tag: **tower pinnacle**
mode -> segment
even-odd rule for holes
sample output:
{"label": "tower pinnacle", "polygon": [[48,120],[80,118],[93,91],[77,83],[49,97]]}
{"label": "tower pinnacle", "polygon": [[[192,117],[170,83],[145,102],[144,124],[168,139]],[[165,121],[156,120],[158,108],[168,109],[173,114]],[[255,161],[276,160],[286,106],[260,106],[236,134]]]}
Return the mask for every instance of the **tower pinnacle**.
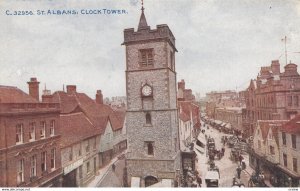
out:
{"label": "tower pinnacle", "polygon": [[138,32],[140,29],[147,28],[148,28],[147,22],[145,17],[144,12],[143,0],[142,1],[142,9],[141,7],[142,12],[140,18],[139,24],[138,27]]}

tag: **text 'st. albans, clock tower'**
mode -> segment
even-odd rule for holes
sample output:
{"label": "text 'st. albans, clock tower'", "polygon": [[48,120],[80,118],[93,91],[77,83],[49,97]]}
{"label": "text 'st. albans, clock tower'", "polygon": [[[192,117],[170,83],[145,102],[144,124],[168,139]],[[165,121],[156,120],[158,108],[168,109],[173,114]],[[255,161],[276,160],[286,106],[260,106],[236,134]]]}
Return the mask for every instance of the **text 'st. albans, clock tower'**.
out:
{"label": "text 'st. albans, clock tower'", "polygon": [[143,6],[137,31],[132,28],[124,30],[124,44],[126,47],[126,82],[127,104],[126,122],[127,128],[128,152],[126,156],[127,173],[129,183],[133,184],[137,183],[140,187],[147,186],[162,181],[173,186],[180,168],[180,156],[178,130],[178,120],[176,98],[176,83],[175,60],[175,39],[167,24],[157,25],[157,28],[151,30],[147,24],[144,12]]}

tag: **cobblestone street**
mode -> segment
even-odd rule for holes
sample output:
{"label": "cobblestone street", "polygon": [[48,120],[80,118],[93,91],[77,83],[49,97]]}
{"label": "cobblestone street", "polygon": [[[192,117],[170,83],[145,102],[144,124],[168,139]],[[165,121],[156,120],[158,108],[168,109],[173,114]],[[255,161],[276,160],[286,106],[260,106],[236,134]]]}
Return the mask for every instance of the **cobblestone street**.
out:
{"label": "cobblestone street", "polygon": [[[220,173],[219,187],[232,187],[233,183],[233,179],[236,175],[236,169],[238,166],[238,162],[235,162],[230,159],[230,155],[231,149],[227,146],[225,146],[225,152],[223,157],[219,160],[215,160],[215,164],[219,167]],[[197,158],[198,156],[198,161],[196,165],[196,169],[200,172],[202,179],[203,184],[201,185],[206,188],[205,181],[205,176],[209,166],[207,163],[208,159],[208,156],[206,156],[206,150],[205,153],[201,153],[196,150]],[[218,131],[210,126],[209,125],[209,129],[205,128],[205,133],[209,138],[209,136],[213,138],[214,138],[216,147],[217,151],[218,150],[222,149],[223,146],[221,142],[221,139],[223,135],[229,135]],[[247,188],[248,184],[248,181],[253,170],[249,167],[249,158],[248,154],[244,154],[246,155],[241,155],[244,157],[246,164],[246,169],[241,171],[241,183],[243,183]]]}

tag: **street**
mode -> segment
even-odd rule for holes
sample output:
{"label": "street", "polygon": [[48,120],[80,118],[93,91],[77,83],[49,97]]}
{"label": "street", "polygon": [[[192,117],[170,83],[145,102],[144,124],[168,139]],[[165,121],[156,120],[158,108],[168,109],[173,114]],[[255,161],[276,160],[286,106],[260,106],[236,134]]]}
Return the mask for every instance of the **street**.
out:
{"label": "street", "polygon": [[[219,160],[218,159],[214,160],[217,167],[219,167],[220,174],[219,187],[232,187],[233,183],[233,179],[236,175],[236,169],[238,166],[238,162],[235,162],[230,159],[230,154],[231,150],[226,144],[225,146],[225,152],[223,157]],[[195,148],[195,151],[197,155],[198,161],[196,164],[196,168],[199,172],[201,174],[202,182],[202,187],[206,187],[205,180],[205,176],[208,170],[209,165],[207,164],[208,160],[208,156],[206,156],[207,149],[205,147],[205,153],[202,153],[198,152]],[[205,133],[208,137],[212,137],[215,141],[215,145],[217,150],[221,150],[223,146],[222,142],[221,144],[221,139],[223,135],[229,135],[219,131],[210,126],[209,125],[209,129],[207,129],[207,124],[201,129],[205,129]],[[246,165],[247,168],[241,172],[241,183],[245,185],[246,188],[248,185],[248,181],[252,172],[252,170],[249,166],[249,156],[250,155],[246,154],[245,155],[241,155],[244,157]],[[204,124],[204,122],[201,123]]]}

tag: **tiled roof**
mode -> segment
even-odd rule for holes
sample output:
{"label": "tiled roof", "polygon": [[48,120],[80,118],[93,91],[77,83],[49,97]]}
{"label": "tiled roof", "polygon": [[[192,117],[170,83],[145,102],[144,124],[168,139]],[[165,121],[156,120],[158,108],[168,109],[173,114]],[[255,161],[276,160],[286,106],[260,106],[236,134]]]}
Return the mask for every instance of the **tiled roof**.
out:
{"label": "tiled roof", "polygon": [[190,117],[184,113],[182,111],[179,115],[180,120],[183,120],[181,121],[186,122],[190,120]]}
{"label": "tiled roof", "polygon": [[1,86],[0,84],[0,103],[38,103],[38,101],[33,98],[29,95],[25,93],[21,90],[16,87],[6,86]]}
{"label": "tiled roof", "polygon": [[84,113],[92,123],[97,128],[101,129],[101,133],[104,132],[107,122],[108,118],[111,122],[113,131],[123,128],[123,125],[125,117],[125,111],[114,111],[110,106],[103,104],[98,104],[92,99],[85,94],[83,93],[68,93],[61,91],[54,93],[54,101],[59,101],[57,102],[61,103],[61,107],[62,113],[69,113],[78,112],[80,111]]}
{"label": "tiled roof", "polygon": [[93,136],[97,134],[100,134],[100,129],[95,127],[87,117],[81,112],[77,112],[79,113],[63,114],[60,116],[61,134],[63,138],[62,140],[61,138],[61,144],[62,148],[67,146],[83,140],[89,137]]}
{"label": "tiled roof", "polygon": [[285,124],[282,126],[280,130],[287,133],[296,134],[300,134],[300,115],[297,115],[295,118],[289,121]]}
{"label": "tiled roof", "polygon": [[[194,104],[190,101],[179,101],[178,104],[179,102],[180,111],[179,116],[180,120],[184,121],[185,122],[191,120],[193,123],[195,128],[200,128],[200,115],[199,106],[198,106]],[[191,118],[192,116],[192,119]]]}

